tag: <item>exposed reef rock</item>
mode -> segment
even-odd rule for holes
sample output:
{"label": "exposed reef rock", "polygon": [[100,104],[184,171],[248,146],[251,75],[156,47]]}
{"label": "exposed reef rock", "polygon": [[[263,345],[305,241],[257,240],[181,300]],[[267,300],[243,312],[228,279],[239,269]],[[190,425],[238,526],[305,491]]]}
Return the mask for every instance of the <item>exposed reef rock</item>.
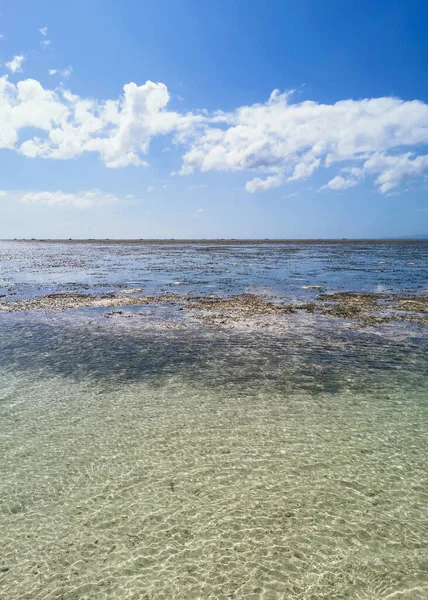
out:
{"label": "exposed reef rock", "polygon": [[319,294],[316,301],[302,304],[285,303],[283,299],[271,299],[252,294],[242,294],[229,297],[215,297],[211,296],[201,297],[181,296],[174,294],[165,294],[158,296],[138,296],[139,290],[113,291],[103,295],[95,295],[79,293],[55,293],[24,300],[5,299],[0,301],[0,311],[11,312],[32,310],[61,311],[86,307],[112,308],[117,307],[152,305],[174,305],[191,315],[198,320],[207,324],[226,326],[239,322],[266,324],[266,319],[277,319],[298,312],[304,312],[349,320],[361,325],[370,326],[396,321],[401,321],[418,324],[428,324],[428,294],[395,294],[342,292],[329,294],[325,293]]}

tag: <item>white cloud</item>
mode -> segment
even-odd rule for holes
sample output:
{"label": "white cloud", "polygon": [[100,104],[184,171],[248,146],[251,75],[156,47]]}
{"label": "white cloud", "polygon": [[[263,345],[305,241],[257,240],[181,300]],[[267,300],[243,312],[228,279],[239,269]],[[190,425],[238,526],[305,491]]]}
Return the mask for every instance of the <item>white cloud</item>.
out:
{"label": "white cloud", "polygon": [[416,177],[428,172],[428,155],[415,156],[409,152],[398,155],[390,156],[383,154],[376,154],[371,157],[364,163],[363,168],[366,173],[370,173],[379,174],[374,182],[378,185],[380,193],[385,193],[398,186],[402,180],[411,177]]}
{"label": "white cloud", "polygon": [[255,178],[247,182],[245,186],[246,191],[253,193],[260,191],[265,191],[273,188],[278,187],[282,184],[283,180],[282,175],[275,175],[267,177],[267,179]]}
{"label": "white cloud", "polygon": [[22,64],[25,59],[24,55],[20,54],[13,57],[9,62],[5,63],[5,66],[13,73],[22,71]]}
{"label": "white cloud", "polygon": [[96,189],[75,193],[66,193],[61,191],[51,192],[47,191],[35,192],[29,192],[23,195],[20,200],[21,204],[44,205],[52,207],[65,207],[83,209],[98,207],[112,204],[120,202],[120,198],[112,194],[104,193]]}
{"label": "white cloud", "polygon": [[[258,177],[248,182],[245,189],[252,192],[265,189],[278,182],[281,175],[289,180],[300,180],[308,177],[320,167],[330,167],[345,162],[365,175],[370,173],[370,163],[363,168],[360,163],[380,154],[396,153],[399,148],[414,147],[428,143],[428,105],[418,101],[404,101],[390,97],[359,100],[345,100],[329,105],[308,101],[291,104],[291,95],[275,91],[266,103],[241,107],[230,113],[218,113],[211,118],[201,135],[194,138],[183,158],[182,175],[195,171],[226,170],[258,171],[273,175],[264,180]],[[332,178],[332,186],[354,186],[358,176]],[[419,174],[424,161],[407,166],[406,173]],[[381,191],[386,190],[379,174],[377,181]]]}
{"label": "white cloud", "polygon": [[[48,39],[43,39],[40,43],[41,46],[46,48],[47,47],[51,44],[51,41]],[[48,27],[43,27],[39,29],[39,31],[42,36],[46,38],[48,30]]]}
{"label": "white cloud", "polygon": [[[147,164],[141,157],[148,152],[150,141],[154,136],[173,133],[177,141],[184,142],[197,124],[207,119],[203,115],[183,114],[165,109],[170,97],[165,84],[148,81],[139,87],[135,83],[125,84],[123,96],[117,100],[100,101],[82,98],[64,89],[47,90],[35,79],[23,80],[14,85],[4,75],[0,80],[0,148],[13,148],[25,156],[58,159],[69,159],[87,152],[97,152],[108,168]],[[41,130],[35,136],[24,141],[19,140],[20,130],[29,127]]]}
{"label": "white cloud", "polygon": [[60,72],[61,76],[65,79],[68,79],[71,75],[73,71],[73,67],[72,66],[68,66],[67,68],[60,70]]}
{"label": "white cloud", "polygon": [[61,75],[64,79],[68,79],[73,72],[73,67],[70,66],[65,69],[49,69],[49,75]]}
{"label": "white cloud", "polygon": [[199,208],[196,212],[196,214],[200,214],[204,212],[205,211],[201,208]]}
{"label": "white cloud", "polygon": [[[102,100],[81,97],[64,88],[47,89],[34,79],[21,80],[15,85],[4,75],[0,80],[0,148],[12,149],[26,156],[62,160],[74,158],[88,152],[96,153],[108,168],[144,165],[151,141],[155,136],[172,135],[173,145],[184,147],[181,171],[183,175],[196,171],[242,171],[252,174],[244,188],[251,193],[275,188],[289,181],[299,181],[311,177],[316,171],[326,167],[337,170],[325,187],[333,190],[348,189],[369,176],[383,194],[398,186],[406,178],[419,178],[427,172],[427,157],[418,150],[428,143],[428,105],[420,101],[405,101],[391,97],[340,101],[334,104],[321,104],[311,101],[292,103],[292,93],[281,94],[275,90],[266,103],[240,107],[231,112],[179,112],[168,109],[170,95],[165,84],[148,81],[140,86],[131,82],[123,87],[123,95],[116,99]],[[18,55],[6,65],[13,73],[20,69],[24,55]],[[59,74],[64,80],[71,75],[72,68],[62,69],[49,69],[49,75]]]}
{"label": "white cloud", "polygon": [[0,40],[3,40],[5,36],[4,35],[0,33]]}
{"label": "white cloud", "polygon": [[342,172],[350,175],[346,178],[339,175],[335,177],[320,189],[343,190],[358,184],[361,179],[366,176],[373,175],[376,177],[374,182],[380,192],[384,194],[399,186],[404,179],[411,177],[419,177],[428,174],[428,155],[414,156],[411,152],[395,155],[387,155],[383,153],[378,153],[374,154],[368,159],[364,161],[361,168],[348,168],[342,169]]}
{"label": "white cloud", "polygon": [[309,178],[313,173],[321,164],[321,158],[314,159],[310,156],[308,156],[307,159],[297,163],[298,164],[294,167],[293,174],[286,180],[291,181]]}
{"label": "white cloud", "polygon": [[65,79],[68,79],[71,75],[73,71],[73,68],[74,67],[70,66],[64,69],[49,69],[49,75],[53,76],[54,75],[58,74]]}
{"label": "white cloud", "polygon": [[324,186],[320,189],[325,189],[329,188],[333,190],[343,190],[356,185],[359,181],[355,179],[346,179],[339,175],[332,179]]}
{"label": "white cloud", "polygon": [[148,192],[150,192],[154,189],[153,186],[148,186],[147,191]]}
{"label": "white cloud", "polygon": [[3,190],[0,190],[0,197],[5,197],[7,195],[7,191]]}

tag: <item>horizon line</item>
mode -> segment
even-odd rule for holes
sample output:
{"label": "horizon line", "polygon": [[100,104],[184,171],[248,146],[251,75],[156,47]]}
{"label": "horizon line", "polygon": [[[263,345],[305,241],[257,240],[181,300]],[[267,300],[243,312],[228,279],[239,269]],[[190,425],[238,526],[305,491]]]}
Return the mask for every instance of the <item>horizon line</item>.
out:
{"label": "horizon line", "polygon": [[1,238],[0,242],[53,242],[94,243],[98,242],[117,243],[123,242],[132,243],[234,243],[293,243],[297,242],[301,243],[318,242],[404,242],[428,242],[428,236],[422,236],[399,237],[386,237],[350,238],[346,237],[338,238],[111,238],[107,237],[103,238],[28,238],[24,237],[20,238]]}

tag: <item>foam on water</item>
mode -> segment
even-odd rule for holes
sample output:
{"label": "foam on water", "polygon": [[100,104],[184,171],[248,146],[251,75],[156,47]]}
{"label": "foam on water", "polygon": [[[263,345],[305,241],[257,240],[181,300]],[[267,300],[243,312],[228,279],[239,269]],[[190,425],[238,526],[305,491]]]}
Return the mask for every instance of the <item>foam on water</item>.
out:
{"label": "foam on water", "polygon": [[285,334],[226,331],[207,328],[161,331],[132,327],[82,311],[72,316],[2,315],[0,401],[0,597],[8,600],[161,599],[300,599],[305,600],[380,599],[421,600],[428,597],[428,516],[427,459],[428,393],[425,329],[411,334],[356,332],[321,320],[298,323]]}

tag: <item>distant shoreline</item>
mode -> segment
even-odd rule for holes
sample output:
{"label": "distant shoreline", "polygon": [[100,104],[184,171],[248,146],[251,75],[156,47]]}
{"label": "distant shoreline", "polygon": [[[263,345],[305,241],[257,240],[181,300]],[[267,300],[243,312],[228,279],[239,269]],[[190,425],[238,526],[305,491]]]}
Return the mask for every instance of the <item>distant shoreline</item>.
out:
{"label": "distant shoreline", "polygon": [[0,239],[1,242],[47,243],[82,244],[143,244],[175,245],[188,244],[215,245],[252,245],[256,244],[260,245],[265,244],[330,244],[356,244],[360,243],[369,244],[379,244],[428,243],[428,238],[366,238],[356,239],[350,238],[336,239],[236,239],[232,238],[228,239],[110,239],[106,238],[70,239],[54,239],[42,238],[38,239],[28,238],[16,238],[12,239]]}

